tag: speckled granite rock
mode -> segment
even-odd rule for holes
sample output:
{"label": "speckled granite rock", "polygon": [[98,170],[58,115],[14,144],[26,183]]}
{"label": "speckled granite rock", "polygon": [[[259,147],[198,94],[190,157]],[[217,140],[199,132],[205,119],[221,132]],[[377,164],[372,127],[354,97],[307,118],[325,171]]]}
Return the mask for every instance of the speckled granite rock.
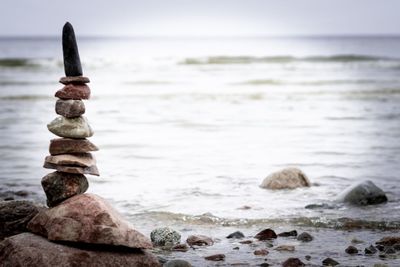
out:
{"label": "speckled granite rock", "polygon": [[162,228],[158,228],[152,231],[150,235],[153,245],[158,246],[171,246],[175,245],[179,243],[181,239],[181,235],[176,231],[170,228],[166,227]]}
{"label": "speckled granite rock", "polygon": [[305,174],[299,169],[295,168],[286,168],[282,170],[271,174],[265,178],[260,186],[262,188],[277,190],[280,189],[292,189],[300,187],[307,187],[311,186],[309,180]]}
{"label": "speckled granite rock", "polygon": [[64,100],[60,99],[56,101],[55,109],[56,113],[63,116],[67,118],[71,118],[78,117],[85,113],[85,106],[83,101],[81,100]]}

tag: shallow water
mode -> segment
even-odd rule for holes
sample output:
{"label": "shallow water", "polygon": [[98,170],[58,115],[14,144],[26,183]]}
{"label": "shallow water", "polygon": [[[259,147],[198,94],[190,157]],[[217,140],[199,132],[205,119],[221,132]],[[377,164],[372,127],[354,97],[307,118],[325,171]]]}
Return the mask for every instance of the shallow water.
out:
{"label": "shallow water", "polygon": [[[333,228],[340,228],[340,218],[362,219],[369,225],[388,225],[387,229],[395,229],[399,224],[400,122],[400,37],[368,37],[320,38],[269,38],[181,39],[163,38],[101,39],[79,38],[79,46],[85,75],[90,77],[93,98],[86,102],[87,115],[96,133],[91,140],[101,148],[96,154],[101,178],[91,178],[89,191],[109,199],[120,210],[139,225],[146,225],[140,218],[155,219],[151,227],[164,225],[183,215],[189,221],[204,213],[210,213],[218,218],[216,225],[237,225],[241,227],[288,221],[305,226],[317,226],[312,217]],[[4,190],[28,189],[37,193],[38,199],[44,199],[39,180],[50,171],[41,168],[51,136],[45,125],[54,118],[55,91],[62,87],[57,81],[63,74],[61,44],[60,39],[0,39],[0,187]],[[362,208],[342,206],[336,209],[322,210],[303,209],[308,204],[333,201],[348,185],[364,179],[371,179],[388,194],[388,204]],[[257,187],[266,175],[288,166],[300,167],[308,176],[315,186],[291,191],[271,192]],[[251,209],[239,209],[246,205]]]}

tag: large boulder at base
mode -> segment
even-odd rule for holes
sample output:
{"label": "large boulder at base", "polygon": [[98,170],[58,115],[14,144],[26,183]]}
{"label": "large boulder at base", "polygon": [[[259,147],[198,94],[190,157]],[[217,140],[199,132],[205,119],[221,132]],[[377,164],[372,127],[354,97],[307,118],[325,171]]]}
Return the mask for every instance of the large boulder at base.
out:
{"label": "large boulder at base", "polygon": [[62,241],[77,242],[118,246],[124,246],[132,248],[152,248],[152,243],[148,238],[136,230],[127,222],[102,198],[93,194],[81,194],[69,198],[53,208],[40,212],[32,219],[28,225],[28,229],[47,238],[52,241]]}
{"label": "large boulder at base", "polygon": [[384,192],[371,181],[367,180],[362,182],[354,184],[346,189],[338,198],[339,201],[355,205],[361,206],[377,204],[387,202],[387,197]]}
{"label": "large boulder at base", "polygon": [[0,241],[6,237],[28,231],[26,227],[30,220],[39,212],[40,208],[33,203],[29,201],[23,200],[17,200],[13,201],[4,201],[0,202]]}
{"label": "large boulder at base", "polygon": [[30,233],[23,233],[6,239],[0,243],[0,262],[2,267],[23,267],[27,266],[34,267],[51,267],[58,266],[62,267],[73,266],[94,266],[98,267],[113,266],[132,266],[153,267],[161,266],[155,256],[148,252],[137,249],[124,250],[117,247],[112,250],[105,249],[85,248],[79,248],[50,242],[44,238]]}
{"label": "large boulder at base", "polygon": [[295,168],[285,168],[285,169],[275,172],[271,174],[265,178],[260,186],[261,188],[272,189],[276,190],[279,189],[292,189],[300,187],[308,187],[311,185],[309,180],[305,174],[299,169]]}

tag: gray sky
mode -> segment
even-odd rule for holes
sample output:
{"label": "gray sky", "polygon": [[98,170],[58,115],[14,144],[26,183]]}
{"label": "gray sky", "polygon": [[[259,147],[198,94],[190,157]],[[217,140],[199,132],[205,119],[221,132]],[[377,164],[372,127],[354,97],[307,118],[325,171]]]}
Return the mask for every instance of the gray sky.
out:
{"label": "gray sky", "polygon": [[192,35],[196,36],[215,35],[279,35],[356,34],[400,34],[400,1],[394,0],[245,0],[200,0],[196,1],[182,0],[144,0],[140,1],[132,0],[21,0],[1,0],[0,11],[0,36],[16,35],[20,36],[33,35],[59,35],[64,21],[69,21],[79,30],[78,35],[99,35],[103,36],[114,35],[130,36],[141,35]]}

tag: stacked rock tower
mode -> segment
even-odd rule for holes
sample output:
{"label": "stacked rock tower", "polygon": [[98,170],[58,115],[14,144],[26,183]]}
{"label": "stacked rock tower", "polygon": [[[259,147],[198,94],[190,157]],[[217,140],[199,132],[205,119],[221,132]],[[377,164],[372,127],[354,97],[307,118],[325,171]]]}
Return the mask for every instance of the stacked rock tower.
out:
{"label": "stacked rock tower", "polygon": [[47,197],[47,203],[49,207],[55,206],[62,201],[75,195],[84,193],[88,188],[88,182],[84,174],[99,175],[95,159],[91,152],[99,149],[87,139],[93,135],[93,131],[89,124],[87,119],[83,115],[85,112],[85,106],[83,100],[88,100],[91,94],[90,89],[87,84],[90,80],[86,77],[83,77],[82,69],[73,27],[70,23],[66,23],[63,29],[63,43],[64,65],[66,77],[60,78],[60,83],[64,84],[64,87],[56,92],[55,97],[59,98],[56,103],[55,108],[56,113],[60,116],[47,125],[49,131],[62,138],[51,139],[49,149],[50,155],[45,158],[44,167],[58,170],[47,175],[42,179],[42,185]]}
{"label": "stacked rock tower", "polygon": [[[48,209],[43,209],[28,223],[27,227],[32,233],[24,233],[8,239],[5,247],[10,249],[2,251],[0,245],[0,266],[36,266],[40,267],[67,266],[143,266],[151,267],[160,265],[156,257],[145,249],[153,248],[151,241],[145,236],[139,232],[102,198],[94,194],[85,193],[88,188],[88,182],[84,174],[99,175],[95,159],[91,153],[99,149],[87,139],[94,134],[84,115],[85,109],[83,101],[90,98],[90,90],[87,84],[90,80],[83,75],[73,28],[70,23],[66,23],[63,29],[63,43],[65,76],[59,81],[65,86],[56,92],[55,96],[59,98],[56,104],[56,113],[61,115],[48,124],[48,129],[61,138],[51,140],[49,149],[51,155],[46,157],[44,167],[57,170],[42,178],[42,185],[47,197]],[[14,253],[9,251],[19,251]]]}

